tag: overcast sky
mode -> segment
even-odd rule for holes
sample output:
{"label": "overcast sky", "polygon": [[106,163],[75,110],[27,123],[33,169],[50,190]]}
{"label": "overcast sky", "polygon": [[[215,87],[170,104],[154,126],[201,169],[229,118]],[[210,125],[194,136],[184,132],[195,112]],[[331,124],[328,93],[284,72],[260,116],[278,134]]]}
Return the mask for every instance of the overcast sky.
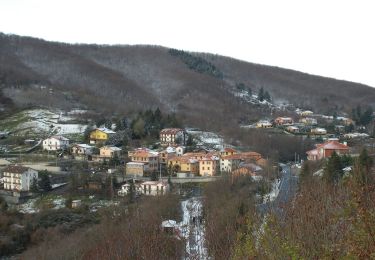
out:
{"label": "overcast sky", "polygon": [[225,1],[195,0],[184,1],[174,0],[137,0],[131,1],[121,0],[0,0],[0,32],[31,36],[49,40],[73,43],[126,44],[152,44],[194,51],[215,53],[252,62],[294,69],[309,73],[364,83],[375,87],[375,5],[375,1],[355,0],[351,1],[341,0],[294,0]]}

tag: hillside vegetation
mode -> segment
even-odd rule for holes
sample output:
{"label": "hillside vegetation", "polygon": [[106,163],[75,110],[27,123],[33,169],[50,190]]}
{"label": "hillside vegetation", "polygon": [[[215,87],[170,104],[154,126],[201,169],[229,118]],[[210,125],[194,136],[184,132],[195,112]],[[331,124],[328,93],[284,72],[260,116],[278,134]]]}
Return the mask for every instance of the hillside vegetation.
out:
{"label": "hillside vegetation", "polygon": [[[241,85],[257,93],[262,86],[271,96],[274,102],[287,102],[307,108],[312,108],[317,112],[331,113],[335,110],[345,110],[349,112],[359,104],[366,106],[375,104],[375,89],[365,85],[305,74],[300,72],[245,62],[217,55],[187,52],[155,46],[123,46],[75,45],[51,42],[28,37],[0,34],[0,110],[4,111],[8,108],[38,106],[63,108],[80,107],[92,109],[105,113],[119,112],[124,113],[131,113],[147,108],[155,109],[157,107],[166,112],[174,112],[180,114],[186,123],[201,127],[221,129],[229,124],[258,119],[269,112],[257,106],[247,103],[232,94],[237,85]],[[223,121],[223,115],[231,115]]]}

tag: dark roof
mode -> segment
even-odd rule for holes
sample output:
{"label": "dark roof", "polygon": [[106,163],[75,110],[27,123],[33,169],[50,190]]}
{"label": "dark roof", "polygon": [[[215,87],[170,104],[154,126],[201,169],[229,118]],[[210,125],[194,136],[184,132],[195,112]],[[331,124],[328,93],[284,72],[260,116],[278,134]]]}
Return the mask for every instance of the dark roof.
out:
{"label": "dark roof", "polygon": [[28,171],[29,168],[19,165],[10,165],[6,167],[3,171],[3,172],[16,173],[23,173],[27,171]]}

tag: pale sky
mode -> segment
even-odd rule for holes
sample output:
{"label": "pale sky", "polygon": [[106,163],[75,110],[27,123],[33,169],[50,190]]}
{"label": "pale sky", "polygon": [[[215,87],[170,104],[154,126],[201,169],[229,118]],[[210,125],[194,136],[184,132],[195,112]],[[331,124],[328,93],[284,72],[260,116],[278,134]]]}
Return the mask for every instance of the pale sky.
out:
{"label": "pale sky", "polygon": [[122,44],[146,44],[159,45],[192,51],[213,53],[232,57],[251,62],[293,69],[314,74],[363,83],[375,87],[375,0],[355,0],[262,0],[256,1],[246,0],[242,1],[198,0],[181,1],[177,0],[136,0],[132,1],[122,0],[0,0],[0,32],[42,38],[48,40],[73,43]]}

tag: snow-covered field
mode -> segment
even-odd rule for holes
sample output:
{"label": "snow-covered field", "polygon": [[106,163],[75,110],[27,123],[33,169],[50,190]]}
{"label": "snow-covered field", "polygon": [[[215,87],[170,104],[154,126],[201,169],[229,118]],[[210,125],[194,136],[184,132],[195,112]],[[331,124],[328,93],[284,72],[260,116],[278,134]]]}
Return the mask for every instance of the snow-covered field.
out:
{"label": "snow-covered field", "polygon": [[[27,214],[38,213],[40,210],[37,204],[39,198],[34,198],[36,199],[31,199],[29,200],[25,203],[18,205],[17,208],[19,212]],[[65,198],[64,198],[61,196],[56,196],[56,197],[46,200],[45,203],[49,202],[51,205],[52,209],[60,209],[65,207]]]}
{"label": "snow-covered field", "polygon": [[3,127],[10,131],[30,131],[36,133],[66,134],[72,134],[83,133],[87,126],[82,124],[69,123],[76,119],[77,113],[68,113],[66,114],[60,111],[52,111],[45,109],[34,109],[23,111],[8,118],[3,121]]}
{"label": "snow-covered field", "polygon": [[224,145],[224,139],[217,134],[212,132],[208,132],[195,130],[187,130],[187,133],[193,136],[198,142],[197,144],[200,145],[208,145],[213,147],[214,148],[218,149],[222,149]]}
{"label": "snow-covered field", "polygon": [[83,133],[87,126],[82,124],[78,124],[64,123],[74,120],[75,118],[71,116],[66,116],[61,113],[60,114],[52,112],[47,110],[39,109],[29,110],[24,113],[31,119],[27,122],[21,124],[20,128],[28,128],[30,127],[36,130],[47,132],[52,131],[56,134],[68,134]]}

